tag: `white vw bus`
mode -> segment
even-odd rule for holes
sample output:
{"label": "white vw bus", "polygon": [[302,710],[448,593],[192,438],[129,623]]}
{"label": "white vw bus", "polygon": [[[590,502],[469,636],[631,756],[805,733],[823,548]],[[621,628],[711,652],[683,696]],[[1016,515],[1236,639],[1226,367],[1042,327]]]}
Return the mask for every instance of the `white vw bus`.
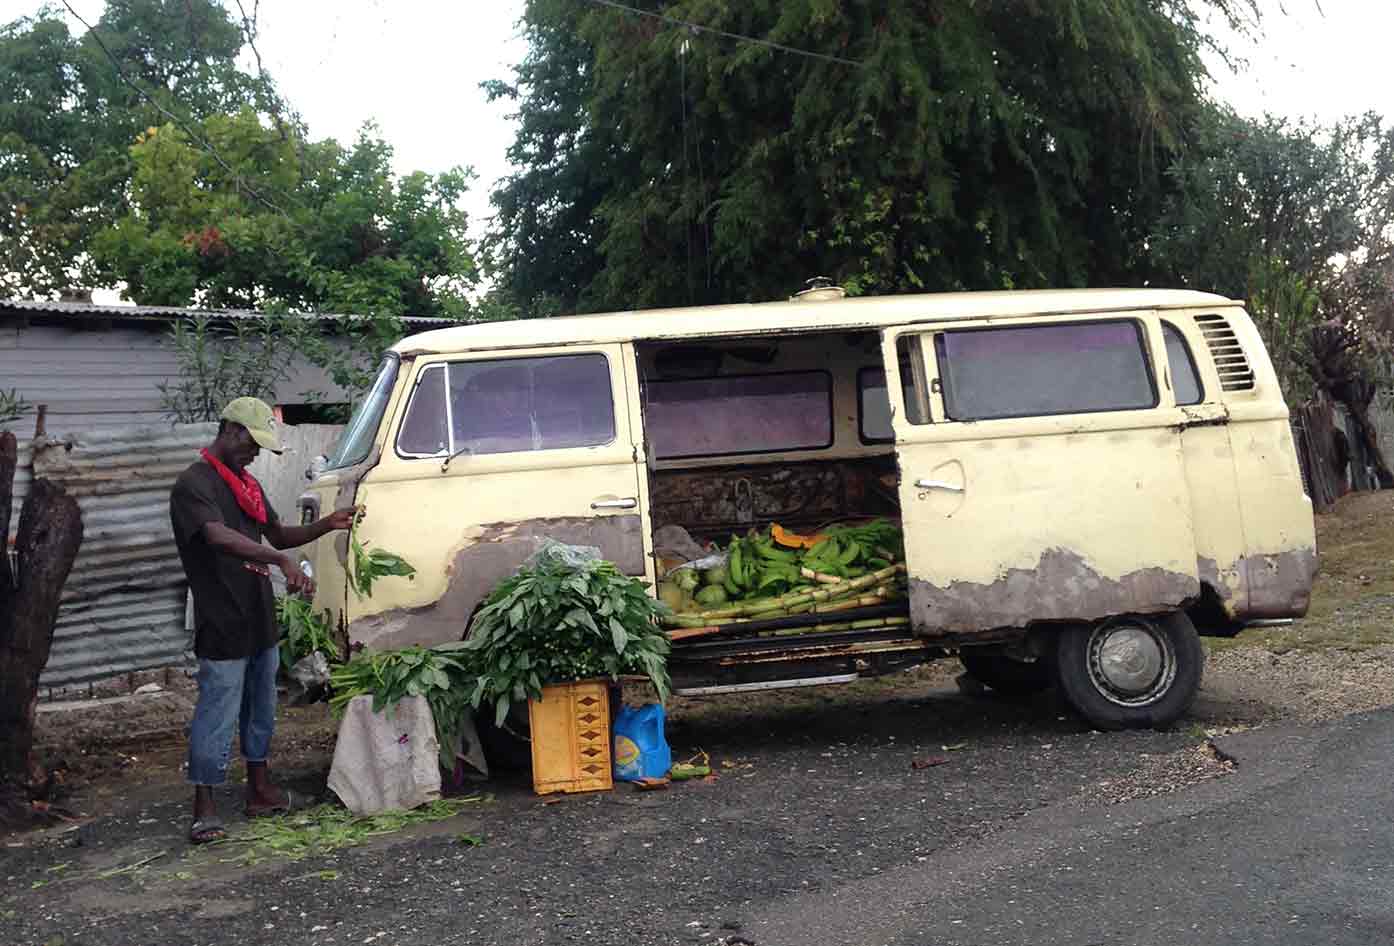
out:
{"label": "white vw bus", "polygon": [[836,287],[819,287],[780,302],[463,325],[411,336],[393,347],[338,446],[301,500],[304,519],[357,502],[366,506],[361,536],[411,560],[417,579],[382,581],[365,600],[347,591],[345,537],[313,547],[318,604],[331,610],[348,640],[374,649],[460,640],[481,600],[546,538],[597,547],[629,574],[656,579],[655,531],[678,525],[699,542],[776,522],[793,530],[866,515],[897,519],[904,529],[909,593],[895,627],[802,635],[797,627],[676,642],[669,666],[679,692],[711,692],[843,681],[954,654],[987,685],[1006,692],[1056,685],[1081,716],[1102,728],[1164,725],[1184,713],[1199,685],[1204,660],[1197,633],[1230,634],[1246,620],[1304,615],[1317,563],[1311,507],[1301,481],[1284,402],[1260,337],[1239,302],[1198,292],[1151,290],[1024,291],[848,298]]}

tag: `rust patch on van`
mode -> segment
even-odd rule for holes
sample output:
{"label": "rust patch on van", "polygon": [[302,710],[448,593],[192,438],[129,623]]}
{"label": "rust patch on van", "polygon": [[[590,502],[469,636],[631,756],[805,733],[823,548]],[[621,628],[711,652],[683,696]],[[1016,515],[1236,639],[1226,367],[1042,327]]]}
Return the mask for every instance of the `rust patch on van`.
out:
{"label": "rust patch on van", "polygon": [[1234,589],[1222,576],[1218,561],[1211,558],[1202,556],[1197,558],[1197,566],[1198,578],[1202,585],[1208,586],[1213,589],[1222,601],[1227,603],[1234,597]]}
{"label": "rust patch on van", "polygon": [[477,606],[501,580],[509,576],[537,550],[537,539],[548,538],[567,544],[599,547],[603,556],[628,575],[644,575],[645,565],[641,516],[634,515],[587,518],[547,518],[485,525],[482,532],[464,545],[445,568],[449,578],[445,592],[435,603],[423,607],[395,609],[355,620],[349,624],[349,640],[373,649],[393,649],[415,644],[428,646],[461,640]]}
{"label": "rust patch on van", "polygon": [[1200,583],[1195,576],[1155,567],[1138,570],[1115,579],[1101,575],[1074,551],[1056,548],[1045,551],[1035,569],[1010,569],[993,583],[955,581],[942,588],[922,579],[910,578],[912,621],[917,636],[934,637],[966,631],[1024,627],[1035,622],[1094,620],[1117,614],[1171,611],[1199,597]]}
{"label": "rust patch on van", "polygon": [[1248,588],[1248,605],[1241,616],[1252,619],[1300,617],[1305,615],[1310,604],[1311,589],[1319,564],[1316,550],[1308,548],[1278,553],[1250,555],[1241,560]]}

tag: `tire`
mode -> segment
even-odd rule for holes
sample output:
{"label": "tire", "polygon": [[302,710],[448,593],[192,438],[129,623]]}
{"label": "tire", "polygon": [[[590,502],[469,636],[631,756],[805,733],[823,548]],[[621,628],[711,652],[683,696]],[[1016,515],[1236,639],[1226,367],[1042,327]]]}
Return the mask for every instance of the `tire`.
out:
{"label": "tire", "polygon": [[1183,612],[1164,615],[1116,617],[1095,624],[1070,626],[1059,634],[1053,665],[1057,684],[1068,705],[1097,729],[1112,730],[1166,727],[1188,710],[1200,686],[1205,656],[1195,627]]}
{"label": "tire", "polygon": [[1053,680],[1045,661],[1027,662],[996,654],[972,654],[964,652],[959,655],[960,661],[970,676],[1003,696],[1015,698],[1029,697],[1050,688]]}

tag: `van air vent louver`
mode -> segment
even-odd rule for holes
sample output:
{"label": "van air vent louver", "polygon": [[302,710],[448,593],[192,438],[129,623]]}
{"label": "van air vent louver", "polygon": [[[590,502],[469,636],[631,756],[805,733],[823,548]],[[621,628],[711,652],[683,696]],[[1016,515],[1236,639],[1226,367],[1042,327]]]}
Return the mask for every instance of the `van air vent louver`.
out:
{"label": "van air vent louver", "polygon": [[1230,325],[1221,315],[1215,314],[1196,315],[1195,320],[1202,332],[1217,369],[1223,391],[1253,390],[1255,383],[1254,374],[1238,338]]}

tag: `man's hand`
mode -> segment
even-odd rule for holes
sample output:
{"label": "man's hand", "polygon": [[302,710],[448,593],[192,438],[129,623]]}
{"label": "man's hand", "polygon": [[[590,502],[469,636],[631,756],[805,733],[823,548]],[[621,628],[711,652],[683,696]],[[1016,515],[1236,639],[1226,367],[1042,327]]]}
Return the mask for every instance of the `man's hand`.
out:
{"label": "man's hand", "polygon": [[362,510],[362,506],[355,506],[348,509],[336,510],[325,517],[330,530],[346,530],[352,527],[356,518],[360,515]]}
{"label": "man's hand", "polygon": [[292,592],[300,592],[307,596],[313,596],[315,587],[312,579],[303,572],[298,561],[293,556],[285,556],[279,566],[285,577],[288,590]]}

